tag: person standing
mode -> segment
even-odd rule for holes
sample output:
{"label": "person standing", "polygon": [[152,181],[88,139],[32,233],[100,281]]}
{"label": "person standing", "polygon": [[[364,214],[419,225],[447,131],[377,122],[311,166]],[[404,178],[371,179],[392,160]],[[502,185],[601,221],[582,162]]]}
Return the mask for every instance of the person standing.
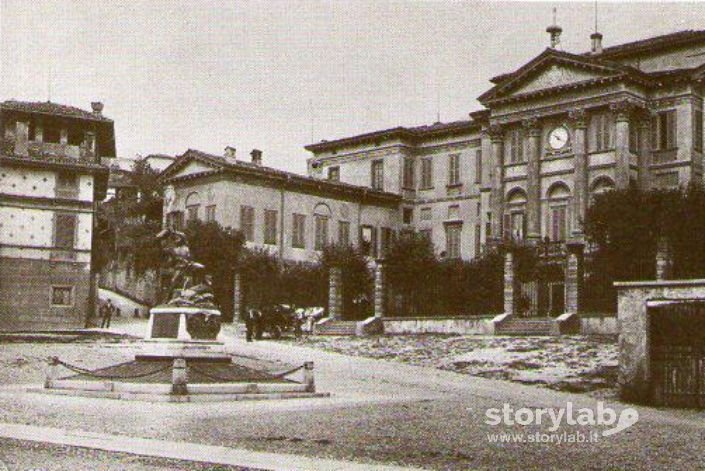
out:
{"label": "person standing", "polygon": [[107,303],[101,309],[102,313],[102,317],[101,328],[110,328],[110,324],[112,315],[115,308],[110,298]]}
{"label": "person standing", "polygon": [[256,333],[256,328],[260,314],[258,310],[251,307],[246,310],[245,315],[246,337],[247,342],[252,342],[253,338]]}

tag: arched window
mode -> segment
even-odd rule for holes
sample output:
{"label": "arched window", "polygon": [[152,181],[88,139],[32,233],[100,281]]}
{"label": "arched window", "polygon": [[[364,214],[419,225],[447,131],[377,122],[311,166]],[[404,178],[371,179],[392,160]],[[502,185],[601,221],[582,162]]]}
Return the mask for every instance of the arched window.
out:
{"label": "arched window", "polygon": [[504,237],[507,240],[524,240],[526,232],[526,216],[525,218],[526,208],[527,196],[524,190],[520,188],[513,188],[508,194],[506,200],[506,206],[503,223]]}
{"label": "arched window", "polygon": [[548,226],[550,241],[559,242],[565,241],[568,235],[569,225],[569,202],[571,194],[570,190],[566,184],[562,182],[552,184],[547,193],[548,203]]}
{"label": "arched window", "polygon": [[200,202],[200,195],[196,192],[191,192],[187,197],[185,202],[187,218],[187,222],[198,219],[199,214]]}
{"label": "arched window", "polygon": [[612,190],[615,188],[615,184],[611,178],[607,176],[599,176],[593,181],[590,187],[590,194],[593,196],[601,194]]}

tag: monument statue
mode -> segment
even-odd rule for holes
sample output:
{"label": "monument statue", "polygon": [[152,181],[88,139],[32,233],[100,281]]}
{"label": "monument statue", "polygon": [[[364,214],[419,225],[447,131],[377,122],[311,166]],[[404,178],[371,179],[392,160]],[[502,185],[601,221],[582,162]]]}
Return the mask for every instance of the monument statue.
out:
{"label": "monument statue", "polygon": [[[167,259],[166,269],[171,275],[160,306],[160,312],[178,312],[186,314],[186,329],[192,339],[215,339],[220,329],[220,313],[213,294],[212,283],[212,277],[206,273],[205,266],[193,260],[187,241],[186,235],[182,232],[167,228],[158,233],[155,238],[160,242]],[[175,309],[164,309],[171,307]]]}

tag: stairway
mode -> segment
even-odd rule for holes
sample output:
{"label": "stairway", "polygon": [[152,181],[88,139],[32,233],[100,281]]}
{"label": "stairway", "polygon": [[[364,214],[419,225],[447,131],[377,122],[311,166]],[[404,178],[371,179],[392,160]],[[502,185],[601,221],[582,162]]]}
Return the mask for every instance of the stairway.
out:
{"label": "stairway", "polygon": [[498,335],[511,335],[518,336],[522,335],[529,336],[547,336],[552,335],[552,328],[556,321],[551,318],[513,318],[497,326],[496,333]]}
{"label": "stairway", "polygon": [[320,325],[315,325],[314,332],[317,335],[327,335],[350,336],[356,335],[356,321],[346,321],[337,320],[326,322]]}

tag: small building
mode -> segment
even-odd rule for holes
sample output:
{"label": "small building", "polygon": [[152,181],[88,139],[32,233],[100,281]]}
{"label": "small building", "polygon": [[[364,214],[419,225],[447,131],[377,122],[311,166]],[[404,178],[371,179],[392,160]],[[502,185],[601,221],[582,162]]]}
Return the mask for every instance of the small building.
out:
{"label": "small building", "polygon": [[244,234],[247,246],[265,248],[286,261],[313,262],[323,247],[331,243],[362,245],[370,256],[379,255],[391,239],[393,231],[400,227],[399,214],[400,195],[333,181],[325,181],[263,166],[261,150],[252,150],[250,162],[238,159],[234,148],[228,146],[223,157],[189,149],[163,172],[160,178],[165,186],[164,216],[166,225],[180,229],[191,219],[218,222],[221,226],[239,229]]}
{"label": "small building", "polygon": [[100,163],[102,158],[115,156],[114,123],[102,114],[103,103],[92,103],[92,112],[50,102],[24,102],[11,100],[0,103],[0,245],[0,330],[42,330],[83,326],[94,310],[96,297],[92,259],[92,246],[95,205],[105,197],[109,170]]}

